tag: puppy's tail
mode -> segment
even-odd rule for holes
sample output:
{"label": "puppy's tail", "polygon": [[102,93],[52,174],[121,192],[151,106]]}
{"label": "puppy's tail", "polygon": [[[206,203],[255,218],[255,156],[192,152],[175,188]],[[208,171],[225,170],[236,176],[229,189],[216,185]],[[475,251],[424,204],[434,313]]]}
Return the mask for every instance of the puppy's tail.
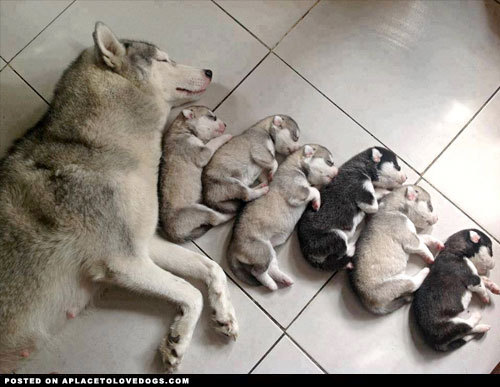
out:
{"label": "puppy's tail", "polygon": [[250,273],[250,266],[242,263],[234,257],[229,256],[229,265],[231,270],[236,276],[239,279],[245,283],[252,286],[258,286],[262,284]]}

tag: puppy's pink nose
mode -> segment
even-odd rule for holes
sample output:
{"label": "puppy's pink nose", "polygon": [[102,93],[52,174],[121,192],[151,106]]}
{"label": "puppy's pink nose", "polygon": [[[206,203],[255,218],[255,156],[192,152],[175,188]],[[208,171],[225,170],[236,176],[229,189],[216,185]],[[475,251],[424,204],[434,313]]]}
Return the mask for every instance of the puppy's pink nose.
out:
{"label": "puppy's pink nose", "polygon": [[436,215],[434,215],[432,219],[433,223],[433,224],[437,223],[438,219],[438,216]]}
{"label": "puppy's pink nose", "polygon": [[402,184],[403,183],[407,180],[407,176],[404,174],[403,173],[400,180]]}
{"label": "puppy's pink nose", "polygon": [[222,133],[225,129],[226,127],[226,124],[222,122],[220,123],[219,124],[219,128]]}

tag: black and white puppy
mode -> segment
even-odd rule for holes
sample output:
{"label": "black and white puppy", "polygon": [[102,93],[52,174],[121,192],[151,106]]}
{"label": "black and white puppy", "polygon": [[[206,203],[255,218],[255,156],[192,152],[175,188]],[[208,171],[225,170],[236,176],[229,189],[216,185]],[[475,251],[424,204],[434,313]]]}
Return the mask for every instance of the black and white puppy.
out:
{"label": "black and white puppy", "polygon": [[361,231],[361,224],[366,214],[378,212],[378,197],[374,187],[384,190],[391,189],[402,184],[406,181],[406,176],[401,170],[395,154],[390,150],[380,147],[372,147],[356,155],[342,165],[337,176],[326,186],[320,191],[322,204],[320,210],[316,212],[310,207],[304,213],[298,224],[298,234],[301,250],[305,258],[312,266],[325,270],[337,270],[352,265],[351,260],[355,251],[355,245]]}
{"label": "black and white puppy", "polygon": [[481,266],[486,263],[489,268],[493,268],[492,243],[489,237],[477,229],[470,229],[457,232],[448,238],[443,249],[436,258],[427,277],[414,295],[413,308],[416,322],[420,329],[425,340],[436,350],[445,351],[459,348],[478,334],[486,333],[490,328],[489,324],[479,324],[482,315],[478,312],[473,312],[468,319],[460,318],[459,314],[468,308],[473,293],[477,293],[483,302],[489,303],[488,289],[495,294],[500,294],[500,288],[487,277],[479,275],[476,265]]}

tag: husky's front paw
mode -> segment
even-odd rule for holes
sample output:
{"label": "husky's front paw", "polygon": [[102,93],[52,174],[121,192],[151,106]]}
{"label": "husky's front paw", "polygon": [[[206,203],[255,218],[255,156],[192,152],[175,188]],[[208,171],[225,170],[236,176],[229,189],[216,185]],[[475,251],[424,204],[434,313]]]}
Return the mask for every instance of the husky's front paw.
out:
{"label": "husky's front paw", "polygon": [[238,323],[234,314],[234,311],[227,311],[224,313],[218,313],[214,311],[212,318],[214,325],[215,330],[224,335],[231,338],[235,341],[238,335],[239,329]]}

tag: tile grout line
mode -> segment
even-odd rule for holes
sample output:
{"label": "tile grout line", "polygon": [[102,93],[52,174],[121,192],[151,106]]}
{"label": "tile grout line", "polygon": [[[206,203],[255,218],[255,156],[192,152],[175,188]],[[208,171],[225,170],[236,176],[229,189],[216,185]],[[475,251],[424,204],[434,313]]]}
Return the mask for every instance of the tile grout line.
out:
{"label": "tile grout line", "polygon": [[9,64],[26,48],[42,33],[61,15],[78,0],[74,0],[69,4],[58,14],[37,34],[23,47],[8,61],[5,62]]}
{"label": "tile grout line", "polygon": [[247,79],[262,62],[270,55],[271,51],[268,51],[264,56],[242,79],[236,85],[212,110],[214,112],[219,108],[221,104],[225,102],[242,83]]}
{"label": "tile grout line", "polygon": [[214,0],[211,0],[213,4],[214,4],[219,8],[226,14],[234,21],[252,36],[269,50],[271,50],[272,49],[259,38],[246,27],[234,17],[220,5]]}
{"label": "tile grout line", "polygon": [[338,272],[339,271],[335,272],[334,272],[318,290],[306,304],[299,312],[291,322],[289,323],[285,329],[285,333],[292,325],[300,316],[311,303],[317,296],[326,286],[330,281]]}
{"label": "tile grout line", "polygon": [[419,183],[422,180],[428,184],[442,196],[456,208],[461,212],[474,223],[479,227],[483,229],[489,236],[499,244],[500,244],[500,240],[498,239],[484,227],[472,217],[453,201],[428,180],[423,177],[418,180]]}
{"label": "tile grout line", "polygon": [[321,0],[317,0],[291,27],[279,40],[271,49],[272,52],[290,32],[307,16],[310,12]]}
{"label": "tile grout line", "polygon": [[428,171],[443,154],[468,127],[482,111],[491,100],[493,99],[500,89],[500,85],[493,93],[480,107],[474,114],[459,131],[451,140],[442,150],[431,162],[422,172],[421,177]]}
{"label": "tile grout line", "polygon": [[50,106],[50,103],[25,79],[9,64],[8,64],[4,67],[8,67],[10,69],[30,88],[49,106]]}
{"label": "tile grout line", "polygon": [[285,335],[285,332],[283,332],[277,340],[264,354],[250,370],[247,374],[251,374],[255,369],[267,356],[276,346],[281,340]]}
{"label": "tile grout line", "polygon": [[[256,368],[285,335],[292,341],[293,341],[298,348],[320,369],[326,374],[329,373],[301,346],[287,333],[287,329],[292,325],[309,305],[330,281],[338,272],[333,273],[313,296],[307,303],[299,312],[295,318],[290,322],[285,329],[274,317],[270,315],[268,311],[262,306],[237,282],[223,269],[225,274],[252,302],[273,322],[282,330],[282,334],[263,356],[254,366],[249,372],[250,373]],[[213,260],[203,249],[196,244],[197,243],[193,241],[191,242],[204,253],[209,259]]]}
{"label": "tile grout line", "polygon": [[286,332],[285,331],[285,336],[291,340],[310,360],[325,374],[329,374],[329,372],[324,369],[317,360],[313,358],[297,341],[291,336]]}
{"label": "tile grout line", "polygon": [[211,258],[209,254],[202,249],[196,242],[192,241],[193,244],[197,247],[209,258],[218,264],[222,269],[227,277],[246,295],[264,314],[280,329],[284,332],[286,328],[282,326],[262,305],[251,296],[246,289],[245,289],[234,279],[232,277],[227,271],[223,269],[221,265],[216,261]]}
{"label": "tile grout line", "polygon": [[302,79],[321,95],[325,98],[333,105],[352,121],[362,129],[370,136],[386,148],[392,150],[397,156],[401,160],[412,170],[418,175],[421,176],[421,174],[408,162],[396,152],[388,146],[373,134],[345,110],[342,108],[324,93],[320,90],[306,78],[290,65],[282,58],[275,52],[271,52]]}
{"label": "tile grout line", "polygon": [[271,351],[286,334],[285,329],[274,317],[270,315],[268,311],[255,300],[247,291],[222,268],[219,263],[214,260],[195,242],[191,241],[192,243],[210,259],[218,264],[224,272],[227,278],[236,286],[242,291],[244,295],[248,297],[277,327],[282,331],[281,335],[278,338],[264,354],[250,370],[248,373],[249,374],[264,360]]}
{"label": "tile grout line", "polygon": [[222,103],[230,97],[233,93],[253,72],[269,55],[294,28],[298,25],[321,0],[317,0],[289,29],[273,47],[271,48],[241,23],[220,5],[214,0],[210,0],[225,13],[235,22],[239,25],[252,36],[268,49],[269,51],[250,71],[215,107],[213,110],[214,111],[219,108]]}

